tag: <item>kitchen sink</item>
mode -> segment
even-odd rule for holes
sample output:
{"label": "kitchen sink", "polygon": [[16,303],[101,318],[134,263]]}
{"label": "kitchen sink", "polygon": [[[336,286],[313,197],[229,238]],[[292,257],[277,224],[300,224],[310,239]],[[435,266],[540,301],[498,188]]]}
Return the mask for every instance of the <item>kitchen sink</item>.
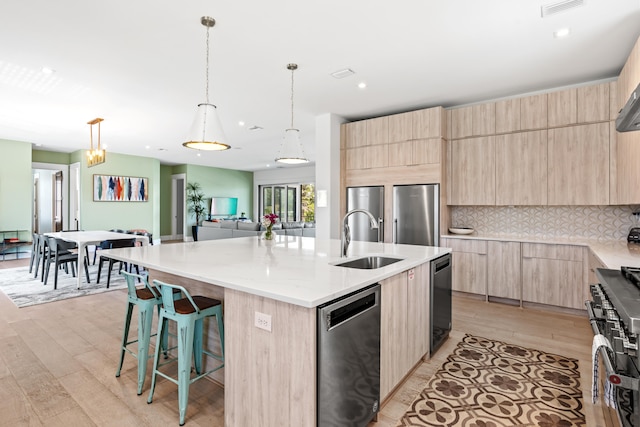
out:
{"label": "kitchen sink", "polygon": [[380,256],[367,256],[359,258],[336,264],[336,266],[352,268],[365,269],[375,269],[383,267],[394,263],[403,260],[399,258],[395,258]]}

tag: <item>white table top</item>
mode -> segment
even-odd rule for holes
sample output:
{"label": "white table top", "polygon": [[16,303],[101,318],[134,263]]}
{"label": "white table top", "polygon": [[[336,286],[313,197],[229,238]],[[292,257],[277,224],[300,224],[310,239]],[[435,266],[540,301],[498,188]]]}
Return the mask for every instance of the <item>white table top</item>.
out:
{"label": "white table top", "polygon": [[106,240],[122,240],[134,238],[145,243],[148,243],[148,236],[98,230],[96,231],[73,231],[61,232],[43,233],[46,235],[52,237],[83,244],[100,242]]}
{"label": "white table top", "polygon": [[[314,307],[429,261],[450,252],[448,248],[361,242],[351,242],[348,258],[340,258],[340,241],[306,237],[277,235],[274,246],[269,246],[259,237],[249,237],[105,250],[110,257],[130,262],[164,272],[305,307]],[[404,259],[380,269],[367,270],[339,267],[332,264],[371,254],[377,254]]]}

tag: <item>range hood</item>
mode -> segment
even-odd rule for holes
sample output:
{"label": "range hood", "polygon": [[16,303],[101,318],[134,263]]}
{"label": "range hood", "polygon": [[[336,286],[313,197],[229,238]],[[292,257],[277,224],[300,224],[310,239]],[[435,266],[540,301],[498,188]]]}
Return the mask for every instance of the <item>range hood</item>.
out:
{"label": "range hood", "polygon": [[640,130],[640,83],[637,88],[632,93],[629,99],[619,114],[616,120],[616,130],[619,132],[635,131]]}

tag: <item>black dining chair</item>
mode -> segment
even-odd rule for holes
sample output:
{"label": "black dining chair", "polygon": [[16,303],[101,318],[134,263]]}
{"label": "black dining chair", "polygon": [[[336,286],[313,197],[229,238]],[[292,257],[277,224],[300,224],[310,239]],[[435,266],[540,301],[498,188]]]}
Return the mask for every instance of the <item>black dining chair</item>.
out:
{"label": "black dining chair", "polygon": [[[57,289],[58,277],[58,273],[61,266],[67,267],[70,262],[71,266],[72,276],[75,277],[76,271],[76,265],[78,265],[78,254],[69,250],[76,248],[76,244],[72,242],[67,242],[63,240],[52,237],[46,237],[48,248],[48,253],[45,261],[46,267],[43,277],[45,286],[47,282],[51,264],[54,264],[54,289]],[[87,282],[90,283],[89,271],[88,270],[87,260],[85,258],[84,266]]]}
{"label": "black dining chair", "polygon": [[[100,281],[101,272],[104,261],[108,261],[108,266],[107,287],[108,289],[110,285],[110,281],[111,273],[113,266],[116,262],[120,262],[119,271],[123,269],[128,272],[128,264],[124,262],[109,257],[105,255],[101,255],[99,261],[97,279],[97,283],[101,282]],[[135,247],[136,238],[128,239],[109,240],[105,241],[104,249],[113,249],[120,248]],[[136,264],[136,271],[139,275],[139,268]]]}

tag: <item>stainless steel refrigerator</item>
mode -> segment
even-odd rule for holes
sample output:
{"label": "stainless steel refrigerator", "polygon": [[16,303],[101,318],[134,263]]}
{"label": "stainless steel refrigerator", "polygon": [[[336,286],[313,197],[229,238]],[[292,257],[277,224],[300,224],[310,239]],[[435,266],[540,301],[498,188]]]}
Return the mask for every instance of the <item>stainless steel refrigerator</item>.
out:
{"label": "stainless steel refrigerator", "polygon": [[393,243],[408,244],[432,246],[439,246],[439,184],[423,184],[421,185],[399,185],[393,187]]}
{"label": "stainless steel refrigerator", "polygon": [[[384,229],[384,186],[372,186],[370,187],[347,187],[347,212],[356,209],[364,209],[370,212],[378,221],[380,233],[380,241],[384,241],[383,229]],[[370,229],[370,223],[368,217],[360,212],[349,216],[347,222],[350,228],[351,236],[351,240],[378,242],[378,230],[374,229]]]}

